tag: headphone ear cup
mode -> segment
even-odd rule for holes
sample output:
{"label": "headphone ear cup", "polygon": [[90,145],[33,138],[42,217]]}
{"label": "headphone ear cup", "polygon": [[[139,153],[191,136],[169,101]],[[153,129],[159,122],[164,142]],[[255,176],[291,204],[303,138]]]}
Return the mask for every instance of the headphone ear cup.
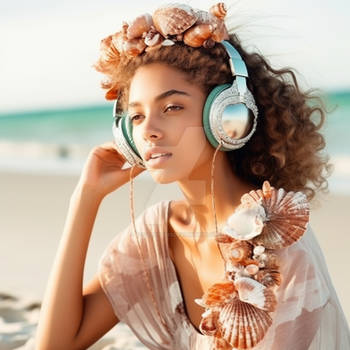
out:
{"label": "headphone ear cup", "polygon": [[133,128],[132,127],[132,123],[130,119],[126,116],[125,115],[123,122],[123,133],[126,140],[134,152],[135,152],[137,156],[141,158],[141,157],[134,142],[132,135]]}
{"label": "headphone ear cup", "polygon": [[112,129],[116,147],[120,153],[121,153],[131,166],[138,165],[142,167],[145,167],[143,160],[140,156],[138,152],[135,144],[132,137],[132,126],[129,118],[125,114],[118,119],[113,121],[113,125]]}
{"label": "headphone ear cup", "polygon": [[[212,131],[212,127],[210,123],[210,113],[211,107],[217,98],[222,92],[231,87],[231,84],[222,84],[224,85],[219,85],[214,88],[209,94],[206,100],[203,111],[203,125],[205,134],[208,140],[215,149],[219,144],[219,143],[216,139]],[[222,146],[221,150],[229,150],[223,147]]]}

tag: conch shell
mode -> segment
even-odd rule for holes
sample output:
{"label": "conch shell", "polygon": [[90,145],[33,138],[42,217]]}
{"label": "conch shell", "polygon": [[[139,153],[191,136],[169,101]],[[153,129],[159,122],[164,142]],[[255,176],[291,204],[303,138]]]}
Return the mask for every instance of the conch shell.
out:
{"label": "conch shell", "polygon": [[189,6],[185,4],[171,4],[160,7],[156,10],[153,15],[153,19],[154,25],[159,32],[165,37],[172,35],[177,35],[182,33],[189,28],[196,22],[197,18],[194,10]]}

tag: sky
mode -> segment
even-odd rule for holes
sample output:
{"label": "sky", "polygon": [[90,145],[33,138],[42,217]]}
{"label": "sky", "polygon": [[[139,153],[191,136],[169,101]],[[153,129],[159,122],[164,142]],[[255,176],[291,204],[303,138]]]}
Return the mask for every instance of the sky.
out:
{"label": "sky", "polygon": [[[16,111],[66,107],[80,105],[104,104],[104,92],[100,87],[101,75],[91,67],[98,57],[100,40],[108,35],[120,30],[122,21],[128,21],[145,12],[152,13],[158,6],[167,2],[156,0],[141,1],[81,0],[14,0],[0,3],[0,113]],[[229,8],[227,24],[234,26],[245,47],[251,50],[257,50],[268,58],[273,67],[279,68],[285,66],[292,67],[297,70],[300,83],[306,89],[319,88],[325,91],[350,89],[350,70],[348,66],[350,61],[349,26],[350,0],[318,0],[317,2],[304,0],[240,0],[225,2]],[[190,6],[207,10],[215,1],[186,1]]]}

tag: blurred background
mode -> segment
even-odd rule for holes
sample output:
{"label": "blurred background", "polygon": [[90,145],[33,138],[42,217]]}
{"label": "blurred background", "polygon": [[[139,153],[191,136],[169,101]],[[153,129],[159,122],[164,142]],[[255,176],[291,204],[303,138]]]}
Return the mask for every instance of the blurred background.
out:
{"label": "blurred background", "polygon": [[[120,30],[122,21],[130,20],[144,12],[152,13],[163,1],[131,1],[33,0],[29,2],[14,0],[0,5],[0,251],[0,349],[29,349],[31,345],[27,341],[34,332],[40,304],[62,231],[70,197],[89,150],[95,145],[111,140],[112,103],[104,101],[104,93],[100,87],[102,76],[91,67],[98,58],[100,39]],[[306,90],[317,88],[329,111],[323,131],[327,142],[326,152],[330,155],[335,170],[329,180],[330,194],[318,196],[313,206],[311,222],[325,255],[329,270],[346,316],[350,320],[350,291],[347,256],[350,243],[350,229],[346,219],[350,208],[350,72],[349,68],[350,56],[348,16],[350,12],[350,2],[346,0],[319,0],[317,4],[300,0],[289,1],[285,0],[245,1],[227,2],[229,9],[227,25],[234,28],[247,48],[263,53],[275,68],[287,66],[295,69],[300,85]],[[129,209],[125,204],[128,197],[128,185],[106,198],[99,211],[89,249],[84,280],[89,280],[96,272],[98,261],[108,242],[129,223]],[[159,200],[180,197],[175,185],[155,185],[144,172],[136,181],[136,209],[138,214],[147,206]],[[193,7],[208,9],[216,1],[185,1]],[[135,348],[137,343],[124,328],[129,341],[114,348]],[[106,346],[107,341],[94,348]]]}

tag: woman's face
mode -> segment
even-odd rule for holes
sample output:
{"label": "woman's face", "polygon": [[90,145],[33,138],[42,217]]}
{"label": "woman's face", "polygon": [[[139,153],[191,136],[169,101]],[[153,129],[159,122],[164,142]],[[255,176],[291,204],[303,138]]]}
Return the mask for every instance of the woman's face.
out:
{"label": "woman's face", "polygon": [[168,183],[190,178],[201,165],[211,160],[213,149],[206,139],[202,125],[202,113],[206,95],[199,87],[187,82],[185,74],[165,64],[159,62],[139,67],[133,77],[130,84],[128,114],[133,126],[133,138],[137,148],[154,180],[159,183]]}

